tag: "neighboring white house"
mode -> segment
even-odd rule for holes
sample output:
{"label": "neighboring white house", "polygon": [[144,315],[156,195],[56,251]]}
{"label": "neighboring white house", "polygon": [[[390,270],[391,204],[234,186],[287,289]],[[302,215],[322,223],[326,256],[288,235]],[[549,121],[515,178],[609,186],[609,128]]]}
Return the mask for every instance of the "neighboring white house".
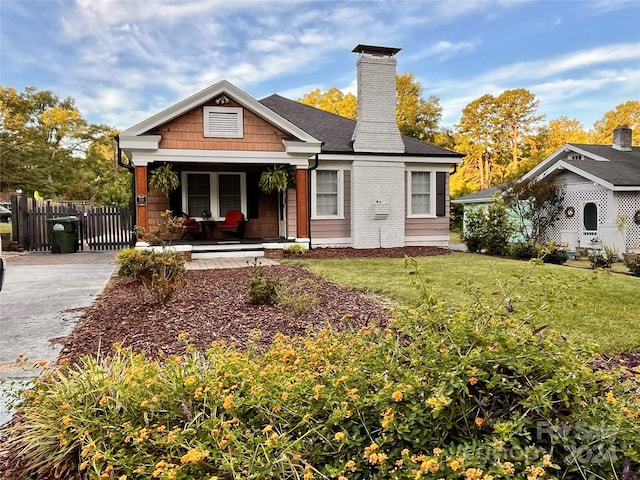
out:
{"label": "neighboring white house", "polygon": [[[591,245],[592,241],[596,240],[621,252],[640,249],[640,147],[631,146],[632,130],[625,125],[614,129],[613,145],[575,144],[565,144],[522,177],[523,181],[547,178],[566,185],[564,213],[546,235],[547,239],[567,244],[570,250]],[[483,205],[493,197],[488,189],[452,201],[464,204],[466,209],[470,205]]]}

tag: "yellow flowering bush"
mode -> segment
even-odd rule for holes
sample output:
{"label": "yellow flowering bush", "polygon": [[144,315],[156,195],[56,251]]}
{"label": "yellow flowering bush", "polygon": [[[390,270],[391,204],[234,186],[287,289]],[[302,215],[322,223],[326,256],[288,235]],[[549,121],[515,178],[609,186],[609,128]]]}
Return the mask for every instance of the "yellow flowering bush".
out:
{"label": "yellow flowering bush", "polygon": [[326,330],[308,338],[277,337],[267,352],[215,343],[206,353],[187,346],[183,355],[158,361],[125,349],[118,349],[112,358],[85,358],[81,365],[57,371],[32,387],[19,406],[21,421],[12,427],[11,446],[19,446],[34,478],[54,473],[63,478],[192,479],[196,478],[241,479],[500,479],[622,477],[622,470],[638,471],[640,456],[637,432],[640,427],[640,398],[637,380],[630,371],[594,371],[589,364],[593,352],[529,327],[522,318],[534,319],[535,312],[513,312],[476,305],[457,311],[425,294],[418,306],[397,311],[394,325],[384,330],[373,326],[356,331],[340,332]]}

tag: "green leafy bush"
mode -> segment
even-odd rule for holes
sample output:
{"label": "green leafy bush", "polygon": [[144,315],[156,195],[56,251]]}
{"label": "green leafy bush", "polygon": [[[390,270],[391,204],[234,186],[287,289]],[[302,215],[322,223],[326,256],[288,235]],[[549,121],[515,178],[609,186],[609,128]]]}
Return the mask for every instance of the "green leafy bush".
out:
{"label": "green leafy bush", "polygon": [[280,284],[279,280],[276,278],[272,278],[265,275],[263,266],[257,265],[253,265],[250,267],[251,271],[251,276],[249,282],[249,290],[248,295],[250,304],[272,304],[276,303],[278,295],[278,288]]}
{"label": "green leafy bush", "polygon": [[608,269],[611,268],[612,264],[610,257],[600,252],[594,252],[589,255],[589,259],[591,263],[591,266],[593,269],[600,268]]}
{"label": "green leafy bush", "polygon": [[517,259],[523,260],[527,260],[539,257],[542,252],[542,246],[538,243],[528,241],[530,242],[519,242],[510,244],[509,249],[509,255]]}
{"label": "green leafy bush", "polygon": [[636,276],[640,276],[640,255],[636,253],[623,253],[623,259],[625,264],[631,274]]}
{"label": "green leafy bush", "polygon": [[557,248],[553,245],[549,245],[543,254],[542,259],[544,263],[547,263],[561,265],[565,263],[568,259],[568,253],[565,249]]}
{"label": "green leafy bush", "polygon": [[509,240],[517,230],[514,224],[510,219],[508,211],[503,202],[497,200],[488,207],[486,214],[479,209],[473,210],[467,215],[463,240],[466,244],[468,250],[472,252],[476,252],[484,250],[488,255],[507,255],[509,252]]}
{"label": "green leafy bush", "polygon": [[564,478],[630,478],[640,466],[637,432],[640,427],[640,400],[637,381],[631,371],[595,371],[590,365],[594,350],[567,342],[557,333],[528,325],[538,312],[522,306],[505,311],[505,297],[491,307],[483,301],[457,311],[434,298],[416,271],[413,277],[424,295],[414,308],[399,309],[392,329],[370,327],[342,333],[326,330],[311,338],[277,337],[267,352],[241,351],[216,343],[204,354],[187,345],[185,355],[157,361],[124,349],[109,359],[86,358],[80,366],[57,371],[25,393],[21,421],[11,428],[9,447],[20,448],[34,475],[55,472],[66,479],[80,472],[82,478],[118,478],[321,479],[507,478],[511,479]]}
{"label": "green leafy bush", "polygon": [[119,264],[118,275],[132,277],[139,285],[142,299],[151,303],[165,303],[183,287],[185,279],[184,257],[181,253],[166,249],[162,251],[156,251],[149,249],[138,250],[134,249],[126,249],[118,253],[117,257]]}

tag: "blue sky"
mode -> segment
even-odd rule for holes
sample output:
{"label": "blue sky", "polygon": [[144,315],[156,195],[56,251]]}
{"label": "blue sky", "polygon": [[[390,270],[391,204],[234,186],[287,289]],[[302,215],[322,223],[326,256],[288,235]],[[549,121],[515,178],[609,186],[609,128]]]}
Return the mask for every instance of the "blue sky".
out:
{"label": "blue sky", "polygon": [[640,0],[567,0],[561,1],[489,0],[329,1],[273,0],[109,1],[101,0],[0,0],[0,84],[21,90],[27,86],[50,91],[62,98],[72,96],[84,118],[123,129],[224,78],[258,99],[276,93],[294,99],[316,88],[325,90],[333,86],[355,94],[355,54],[350,51],[359,43],[403,48],[397,56],[399,73],[411,71],[422,85],[425,97],[437,96],[443,109],[442,127],[457,124],[464,106],[486,93],[497,95],[508,89],[527,88],[539,101],[538,111],[548,121],[562,115],[579,120],[587,130],[608,111],[626,100],[640,100]]}

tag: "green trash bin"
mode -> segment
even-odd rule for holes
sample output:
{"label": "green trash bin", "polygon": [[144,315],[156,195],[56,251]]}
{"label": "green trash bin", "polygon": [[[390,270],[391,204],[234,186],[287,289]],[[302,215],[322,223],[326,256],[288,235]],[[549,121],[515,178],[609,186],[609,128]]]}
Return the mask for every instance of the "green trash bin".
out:
{"label": "green trash bin", "polygon": [[78,251],[78,229],[79,219],[75,216],[62,217],[47,219],[48,233],[52,253],[73,253]]}

